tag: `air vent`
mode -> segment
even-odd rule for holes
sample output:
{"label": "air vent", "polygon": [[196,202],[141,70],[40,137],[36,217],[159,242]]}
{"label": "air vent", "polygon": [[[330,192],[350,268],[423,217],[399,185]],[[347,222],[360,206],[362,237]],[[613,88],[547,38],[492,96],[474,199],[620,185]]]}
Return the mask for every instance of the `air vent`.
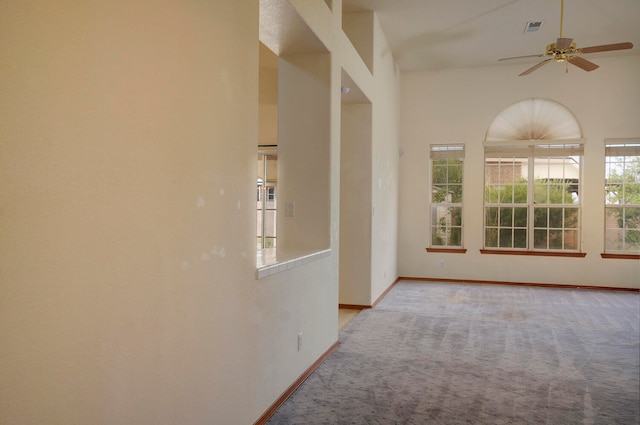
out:
{"label": "air vent", "polygon": [[545,21],[528,21],[526,24],[525,30],[524,32],[526,33],[535,32],[539,31],[544,22]]}

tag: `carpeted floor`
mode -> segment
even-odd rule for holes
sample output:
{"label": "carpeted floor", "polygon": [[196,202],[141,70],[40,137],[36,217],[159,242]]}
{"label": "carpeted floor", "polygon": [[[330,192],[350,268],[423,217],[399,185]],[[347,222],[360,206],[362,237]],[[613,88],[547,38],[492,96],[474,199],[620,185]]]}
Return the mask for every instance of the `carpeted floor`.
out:
{"label": "carpeted floor", "polygon": [[552,424],[638,424],[640,396],[640,293],[517,286],[435,283],[403,281],[397,284],[375,309],[364,310],[340,332],[341,345],[273,415],[268,424]]}

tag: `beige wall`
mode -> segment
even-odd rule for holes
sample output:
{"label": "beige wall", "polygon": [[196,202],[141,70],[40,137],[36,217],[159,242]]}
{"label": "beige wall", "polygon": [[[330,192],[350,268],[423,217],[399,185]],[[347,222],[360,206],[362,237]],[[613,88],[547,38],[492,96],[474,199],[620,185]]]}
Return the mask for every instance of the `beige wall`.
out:
{"label": "beige wall", "polygon": [[[348,36],[354,37],[361,51],[371,52],[365,62],[373,68],[373,73],[349,66],[349,61],[344,59],[345,71],[371,103],[343,105],[341,155],[341,175],[341,226],[340,249],[345,250],[340,257],[340,304],[372,305],[396,279],[398,180],[398,148],[399,144],[398,115],[399,74],[392,56],[388,54],[389,47],[376,16],[371,13],[360,13],[350,16]],[[345,48],[344,57],[352,57],[351,50]],[[366,34],[370,37],[369,44],[365,43]],[[346,43],[346,47],[353,49],[352,43]],[[370,85],[368,77],[372,77],[374,84]],[[356,28],[358,24],[363,28]]]}
{"label": "beige wall", "polygon": [[[640,287],[640,262],[631,260],[603,260],[600,256],[604,246],[604,190],[604,139],[610,138],[640,137],[640,79],[640,55],[622,58],[594,58],[601,68],[588,74],[573,66],[566,75],[564,66],[547,66],[526,77],[517,77],[523,65],[514,65],[424,73],[408,73],[402,75],[401,108],[401,146],[406,154],[401,158],[400,175],[401,182],[398,257],[398,274],[402,276],[441,278],[627,287]],[[532,97],[546,98],[559,102],[575,114],[586,140],[583,173],[582,245],[586,258],[564,258],[482,255],[478,252],[482,246],[483,140],[490,123],[499,112],[513,103]],[[428,151],[430,143],[466,143],[464,202],[464,245],[468,250],[466,254],[425,253],[428,237]]]}
{"label": "beige wall", "polygon": [[[264,279],[255,280],[255,181],[258,134],[258,2],[236,0],[207,2],[134,0],[93,3],[73,1],[59,2],[5,1],[0,19],[0,38],[4,50],[0,70],[0,342],[0,424],[249,424],[256,420],[298,376],[337,340],[340,167],[340,74],[343,66],[365,91],[384,102],[389,77],[374,79],[341,30],[341,1],[333,0],[333,14],[325,2],[291,1],[329,52],[323,70],[327,86],[324,159],[331,164],[323,177],[327,183],[324,243],[332,247],[332,255]],[[386,139],[393,140],[394,116],[376,112]],[[394,279],[394,255],[385,259],[388,284]],[[392,212],[381,226],[387,235],[396,232]],[[297,334],[304,333],[303,349],[297,350]],[[374,141],[377,156],[385,152]]]}
{"label": "beige wall", "polygon": [[1,180],[0,319],[0,424],[100,424],[251,423],[260,412],[253,399],[259,354],[255,342],[262,329],[253,314],[258,304],[255,285],[255,149],[257,137],[257,1],[186,2],[126,1],[4,2],[0,22],[3,57],[0,72],[0,158]]}
{"label": "beige wall", "polygon": [[342,106],[341,117],[340,174],[340,244],[341,260],[339,266],[340,279],[339,296],[340,304],[371,306],[371,283],[372,231],[371,198],[372,138],[372,104],[351,104]]}

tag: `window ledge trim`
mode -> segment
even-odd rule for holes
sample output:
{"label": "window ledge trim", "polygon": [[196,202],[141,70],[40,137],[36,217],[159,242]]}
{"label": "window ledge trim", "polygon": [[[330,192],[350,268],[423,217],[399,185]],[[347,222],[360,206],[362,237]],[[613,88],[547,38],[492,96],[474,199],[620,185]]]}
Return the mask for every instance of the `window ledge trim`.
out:
{"label": "window ledge trim", "polygon": [[612,253],[601,253],[601,258],[606,259],[623,259],[640,260],[640,254],[624,254],[618,253],[620,254]]}
{"label": "window ledge trim", "polygon": [[586,253],[580,252],[560,252],[538,251],[531,251],[509,250],[480,249],[480,254],[494,254],[511,255],[534,256],[544,256],[561,257],[565,257],[584,258],[586,255]]}
{"label": "window ledge trim", "polygon": [[275,248],[268,248],[266,249],[257,251],[256,270],[256,280],[261,279],[299,267],[316,260],[327,257],[331,255],[331,249],[324,249],[308,251],[299,251],[293,252]]}
{"label": "window ledge trim", "polygon": [[450,253],[463,254],[467,252],[467,248],[439,248],[427,247],[425,252],[432,253]]}

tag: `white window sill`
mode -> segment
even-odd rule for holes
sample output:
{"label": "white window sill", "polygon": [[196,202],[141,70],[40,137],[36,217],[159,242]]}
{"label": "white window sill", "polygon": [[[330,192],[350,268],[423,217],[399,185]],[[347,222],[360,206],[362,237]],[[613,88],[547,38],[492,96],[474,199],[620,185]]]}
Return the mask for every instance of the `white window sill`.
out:
{"label": "white window sill", "polygon": [[289,252],[274,248],[266,248],[268,249],[258,250],[256,254],[256,279],[260,279],[298,267],[321,258],[328,257],[331,253],[331,249],[308,252]]}

